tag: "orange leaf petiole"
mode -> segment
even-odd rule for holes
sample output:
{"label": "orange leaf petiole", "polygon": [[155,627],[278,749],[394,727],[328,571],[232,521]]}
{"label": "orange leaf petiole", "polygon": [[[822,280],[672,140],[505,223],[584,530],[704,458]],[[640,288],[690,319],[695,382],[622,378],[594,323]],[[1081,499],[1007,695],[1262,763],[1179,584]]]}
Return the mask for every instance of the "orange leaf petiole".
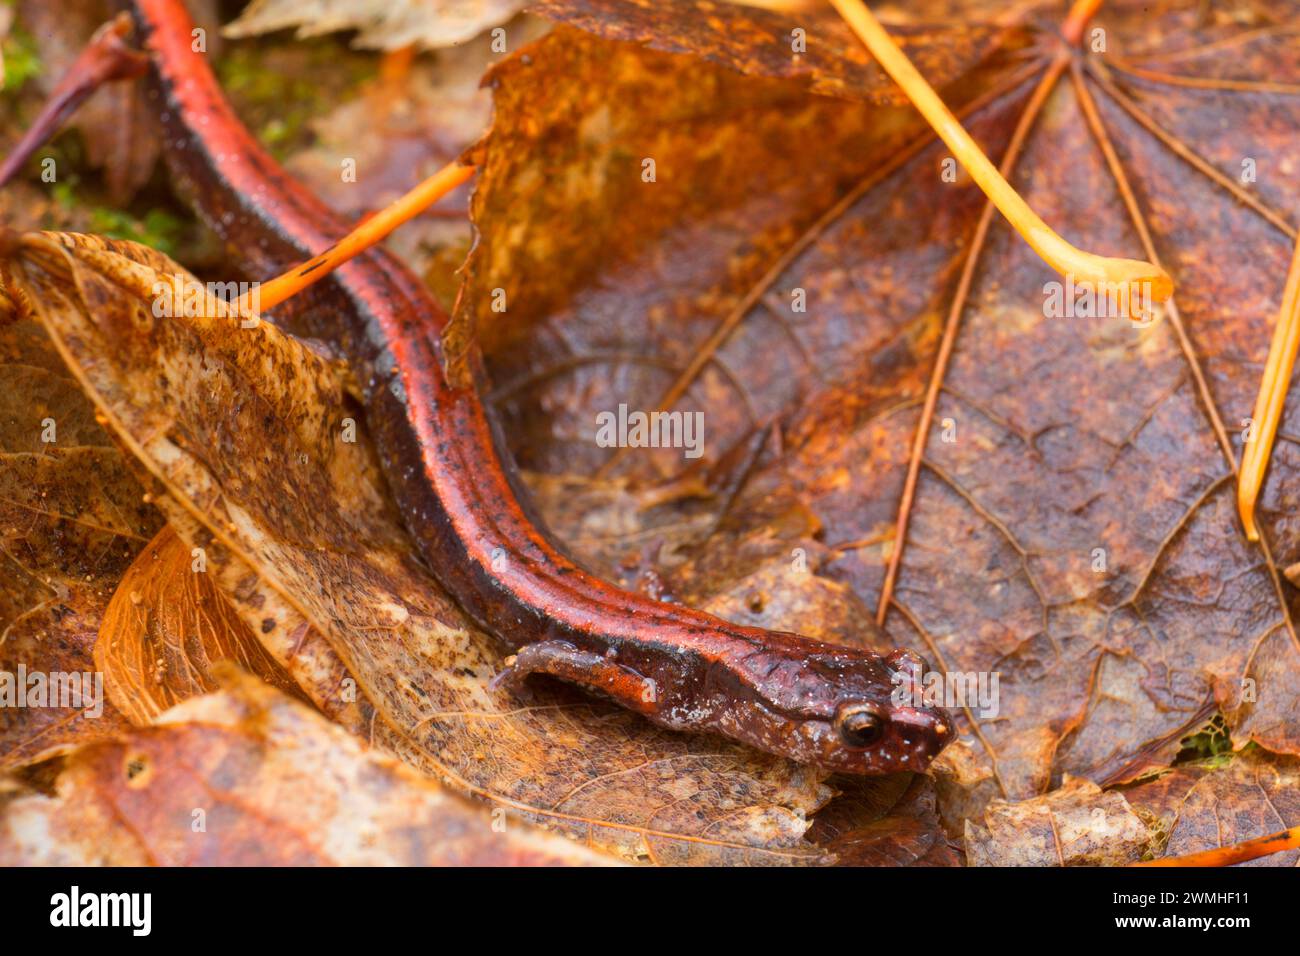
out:
{"label": "orange leaf petiole", "polygon": [[1076,0],[1069,12],[1061,30],[1062,37],[1069,43],[1073,45],[1080,43],[1085,28],[1102,4],[1103,0]]}
{"label": "orange leaf petiole", "polygon": [[242,304],[246,309],[255,305],[259,311],[269,310],[327,275],[336,268],[382,240],[396,228],[422,212],[429,206],[473,176],[475,167],[452,162],[422,182],[386,208],[366,220],[336,244],[318,256],[260,285]]}
{"label": "orange leaf petiole", "polygon": [[861,0],[829,0],[868,49],[883,69],[892,77],[994,205],[1042,259],[1057,272],[1081,283],[1088,282],[1100,289],[1137,290],[1140,302],[1144,297],[1157,302],[1169,298],[1173,288],[1172,278],[1160,267],[1146,261],[1098,256],[1074,247],[1049,227],[1007,182]]}
{"label": "orange leaf petiole", "polygon": [[1281,418],[1288,389],[1300,345],[1300,242],[1297,242],[1284,290],[1283,299],[1253,413],[1253,427],[1250,440],[1245,443],[1238,482],[1238,509],[1248,539],[1257,542],[1259,535],[1254,516],[1255,507]]}
{"label": "orange leaf petiole", "polygon": [[1300,848],[1300,825],[1286,830],[1232,845],[1194,853],[1131,864],[1138,867],[1217,867],[1233,865],[1275,853]]}

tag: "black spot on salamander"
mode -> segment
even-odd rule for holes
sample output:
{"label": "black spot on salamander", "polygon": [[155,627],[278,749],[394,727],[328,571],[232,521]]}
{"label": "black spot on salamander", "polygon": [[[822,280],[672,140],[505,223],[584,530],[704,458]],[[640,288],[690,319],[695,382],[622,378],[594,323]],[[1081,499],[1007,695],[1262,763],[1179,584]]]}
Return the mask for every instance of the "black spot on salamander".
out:
{"label": "black spot on salamander", "polygon": [[275,620],[271,618],[265,618],[261,624],[261,630],[263,634],[268,634],[275,628],[276,624]]}

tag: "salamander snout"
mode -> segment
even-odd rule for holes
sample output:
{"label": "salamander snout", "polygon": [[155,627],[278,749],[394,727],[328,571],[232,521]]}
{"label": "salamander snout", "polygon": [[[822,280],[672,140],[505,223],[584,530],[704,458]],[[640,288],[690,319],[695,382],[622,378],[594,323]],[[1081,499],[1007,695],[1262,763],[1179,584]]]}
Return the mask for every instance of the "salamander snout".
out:
{"label": "salamander snout", "polygon": [[927,703],[922,690],[927,669],[922,657],[901,648],[881,659],[888,676],[890,691],[886,697],[878,692],[862,696],[848,694],[837,702],[830,722],[835,745],[842,752],[833,762],[869,772],[881,772],[887,768],[920,771],[955,737],[954,721],[947,710]]}

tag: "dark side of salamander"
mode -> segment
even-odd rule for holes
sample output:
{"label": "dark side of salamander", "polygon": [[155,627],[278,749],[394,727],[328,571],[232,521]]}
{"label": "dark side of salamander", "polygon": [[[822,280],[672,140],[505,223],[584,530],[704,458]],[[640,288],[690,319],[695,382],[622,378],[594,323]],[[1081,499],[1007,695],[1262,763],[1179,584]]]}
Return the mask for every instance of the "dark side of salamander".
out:
{"label": "dark side of salamander", "polygon": [[[439,335],[446,318],[411,271],[383,250],[370,250],[277,310],[272,318],[292,331],[327,341],[348,358],[390,489],[423,557],[443,586],[477,622],[516,652],[501,681],[517,685],[530,674],[548,674],[593,690],[673,730],[715,732],[792,759],[846,772],[871,774],[924,769],[953,736],[953,720],[943,709],[898,703],[898,687],[919,676],[920,659],[901,650],[887,657],[740,625],[613,587],[569,561],[532,513],[475,388],[452,388],[441,373]],[[139,38],[152,59],[151,82],[167,140],[165,153],[177,184],[249,275],[273,275],[315,255],[347,232],[348,226],[279,168],[234,116],[202,55],[191,51],[191,23],[179,0],[131,0]]]}

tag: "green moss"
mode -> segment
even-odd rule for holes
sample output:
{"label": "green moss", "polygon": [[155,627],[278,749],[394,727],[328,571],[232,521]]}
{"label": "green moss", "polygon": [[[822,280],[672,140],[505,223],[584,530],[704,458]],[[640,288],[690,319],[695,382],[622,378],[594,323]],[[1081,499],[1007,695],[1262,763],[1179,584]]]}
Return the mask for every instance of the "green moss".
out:
{"label": "green moss", "polygon": [[375,74],[375,57],[348,50],[331,37],[314,40],[295,40],[285,44],[270,40],[230,45],[217,64],[217,73],[223,88],[243,120],[270,151],[281,159],[296,149],[309,145],[312,137],[308,125],[311,120],[327,115],[337,104],[350,98],[358,84]]}
{"label": "green moss", "polygon": [[26,83],[41,72],[42,67],[36,44],[33,38],[23,30],[15,26],[0,43],[0,48],[3,52],[4,64],[4,96],[10,97],[22,90]]}
{"label": "green moss", "polygon": [[92,225],[95,232],[116,238],[127,239],[147,245],[169,255],[174,255],[183,223],[169,211],[161,209],[153,209],[146,211],[141,219],[125,213],[100,207],[92,210]]}
{"label": "green moss", "polygon": [[1211,766],[1217,766],[1229,762],[1233,755],[1232,743],[1225,720],[1221,714],[1216,714],[1201,730],[1181,740],[1181,748],[1175,762],[1204,761]]}
{"label": "green moss", "polygon": [[65,209],[79,208],[90,215],[88,228],[93,233],[143,244],[169,255],[174,255],[186,224],[177,216],[168,210],[159,208],[150,209],[136,215],[129,212],[104,206],[88,205],[85,196],[79,195],[74,176],[71,181],[58,182],[52,186],[53,197]]}

